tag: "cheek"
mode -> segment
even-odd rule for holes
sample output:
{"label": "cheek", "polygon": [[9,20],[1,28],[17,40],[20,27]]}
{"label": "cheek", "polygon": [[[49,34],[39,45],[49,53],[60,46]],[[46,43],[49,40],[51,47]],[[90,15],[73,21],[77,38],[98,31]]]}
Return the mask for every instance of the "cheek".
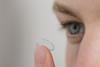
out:
{"label": "cheek", "polygon": [[87,28],[84,38],[80,46],[79,52],[77,58],[77,66],[75,67],[100,67],[100,30],[99,32],[100,26],[96,25],[97,26],[93,25],[91,26],[87,26],[90,28]]}
{"label": "cheek", "polygon": [[79,45],[77,44],[72,44],[68,43],[67,48],[67,67],[74,67],[76,63],[78,53],[79,49]]}
{"label": "cheek", "polygon": [[69,41],[67,48],[67,67],[76,67],[74,66],[79,67],[100,67],[100,30],[99,32],[100,26],[96,25],[98,26],[94,26],[94,24],[91,26],[87,26],[90,28],[87,28],[84,36],[82,41],[80,42],[82,43],[76,44],[71,44]]}

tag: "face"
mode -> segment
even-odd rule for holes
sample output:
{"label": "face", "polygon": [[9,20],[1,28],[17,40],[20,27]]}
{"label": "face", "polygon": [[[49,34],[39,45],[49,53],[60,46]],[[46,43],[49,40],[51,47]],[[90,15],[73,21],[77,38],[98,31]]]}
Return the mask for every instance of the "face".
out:
{"label": "face", "polygon": [[66,64],[67,62],[67,67],[100,67],[100,30],[99,32],[100,28],[100,0],[55,0],[54,7],[54,11],[63,28],[66,32],[66,36],[68,39],[67,55],[67,59],[66,62],[67,60]]}

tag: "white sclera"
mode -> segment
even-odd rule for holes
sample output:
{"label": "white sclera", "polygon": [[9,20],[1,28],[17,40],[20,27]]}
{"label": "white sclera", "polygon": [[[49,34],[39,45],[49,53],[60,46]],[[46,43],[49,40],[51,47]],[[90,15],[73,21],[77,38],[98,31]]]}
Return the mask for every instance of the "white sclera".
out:
{"label": "white sclera", "polygon": [[34,41],[35,45],[44,45],[45,46],[52,51],[56,50],[55,49],[55,47],[53,43],[54,42],[49,41],[51,40],[43,39],[37,39],[36,41],[35,39],[35,43]]}

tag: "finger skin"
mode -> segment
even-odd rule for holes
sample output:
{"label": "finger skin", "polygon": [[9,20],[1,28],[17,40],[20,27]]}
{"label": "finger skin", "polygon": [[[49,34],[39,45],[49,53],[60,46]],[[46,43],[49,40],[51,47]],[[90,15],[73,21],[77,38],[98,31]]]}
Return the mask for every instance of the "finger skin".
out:
{"label": "finger skin", "polygon": [[55,66],[54,62],[53,57],[49,49],[47,48],[46,47],[47,51],[47,55],[46,62],[44,67],[55,67]]}
{"label": "finger skin", "polygon": [[[35,66],[38,67],[55,67],[52,55],[50,51],[47,47],[43,46],[39,46],[39,47],[40,48],[36,49],[35,58]],[[44,51],[42,52],[45,52],[45,59],[41,59],[42,57],[38,55],[42,55],[41,54],[39,51],[41,51],[43,48]],[[43,61],[43,63],[39,63],[39,61]],[[42,48],[42,49],[41,49],[41,48]]]}

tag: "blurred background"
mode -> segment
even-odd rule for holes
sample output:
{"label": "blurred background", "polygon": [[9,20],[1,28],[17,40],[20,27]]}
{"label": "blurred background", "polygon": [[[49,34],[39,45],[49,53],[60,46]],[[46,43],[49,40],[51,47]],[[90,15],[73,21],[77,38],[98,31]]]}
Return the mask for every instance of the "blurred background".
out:
{"label": "blurred background", "polygon": [[64,62],[60,61],[63,59],[59,57],[63,57],[64,56],[59,53],[64,53],[63,51],[65,47],[65,36],[58,22],[59,22],[53,12],[52,9],[53,4],[54,0],[0,0],[0,67],[34,67],[34,53],[36,44],[34,44],[35,40],[36,40],[44,38],[51,41],[54,45],[55,46],[55,50],[52,52],[55,62],[57,65],[57,67],[65,67],[62,65],[59,64]]}

